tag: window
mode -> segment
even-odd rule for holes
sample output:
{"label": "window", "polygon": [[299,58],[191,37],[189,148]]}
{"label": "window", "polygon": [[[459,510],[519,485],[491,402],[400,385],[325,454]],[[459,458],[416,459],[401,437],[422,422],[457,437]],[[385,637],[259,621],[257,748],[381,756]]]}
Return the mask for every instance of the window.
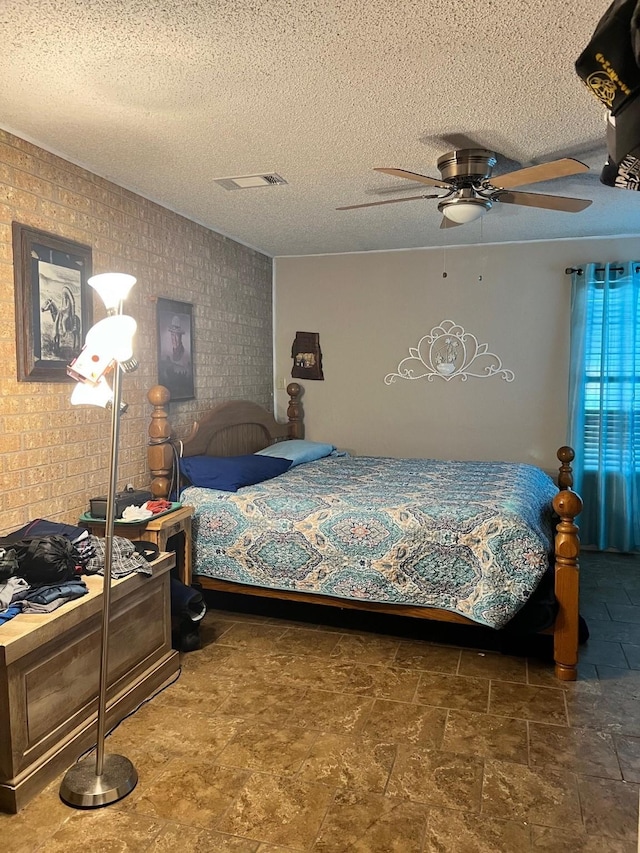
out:
{"label": "window", "polygon": [[636,384],[640,377],[640,299],[630,300],[628,288],[614,280],[605,285],[604,269],[600,268],[588,293],[585,345],[584,434],[584,470],[620,470],[620,453],[624,455],[626,466],[640,460],[640,394]]}

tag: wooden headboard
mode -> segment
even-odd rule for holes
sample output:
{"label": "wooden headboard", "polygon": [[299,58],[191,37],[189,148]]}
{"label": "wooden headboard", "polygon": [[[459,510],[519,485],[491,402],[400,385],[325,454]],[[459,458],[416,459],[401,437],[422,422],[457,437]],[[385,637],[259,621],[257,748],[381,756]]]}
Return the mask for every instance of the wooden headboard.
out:
{"label": "wooden headboard", "polygon": [[199,421],[195,422],[188,436],[182,440],[173,435],[166,407],[170,401],[170,392],[166,387],[159,385],[152,386],[147,395],[153,407],[149,428],[148,463],[152,478],[150,488],[154,497],[166,499],[170,491],[175,446],[183,456],[203,455],[220,456],[233,456],[253,453],[281,440],[304,438],[304,429],[302,411],[299,399],[302,389],[298,383],[292,382],[286,387],[289,398],[287,413],[287,423],[279,423],[270,412],[253,402],[238,400],[229,401],[217,405],[203,415]]}

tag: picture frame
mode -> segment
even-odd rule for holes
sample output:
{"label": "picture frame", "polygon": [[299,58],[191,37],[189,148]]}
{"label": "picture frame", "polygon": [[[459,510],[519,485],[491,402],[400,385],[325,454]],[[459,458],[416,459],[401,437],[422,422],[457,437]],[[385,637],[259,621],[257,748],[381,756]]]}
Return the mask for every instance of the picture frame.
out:
{"label": "picture frame", "polygon": [[194,366],[194,345],[193,304],[160,297],[157,300],[157,342],[158,364],[158,383],[169,389],[172,401],[195,399]]}
{"label": "picture frame", "polygon": [[291,355],[293,362],[291,374],[292,378],[298,378],[316,380],[324,380],[322,361],[322,354],[318,332],[309,332],[297,331],[291,350]]}
{"label": "picture frame", "polygon": [[90,247],[13,221],[12,226],[15,297],[17,372],[18,382],[59,382],[72,381],[65,371],[68,365],[80,352],[93,317],[93,297],[87,281],[92,273],[92,251]]}

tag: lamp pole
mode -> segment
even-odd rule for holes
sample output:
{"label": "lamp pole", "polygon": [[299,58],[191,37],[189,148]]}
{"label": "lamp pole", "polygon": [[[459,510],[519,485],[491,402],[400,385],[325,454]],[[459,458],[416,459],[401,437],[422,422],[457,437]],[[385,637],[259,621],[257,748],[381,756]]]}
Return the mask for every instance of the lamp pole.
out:
{"label": "lamp pole", "polygon": [[[80,760],[67,771],[61,783],[60,796],[68,805],[84,808],[90,808],[108,805],[122,798],[132,791],[138,780],[137,772],[131,761],[124,756],[113,754],[105,755],[106,723],[106,710],[108,686],[108,672],[111,584],[118,460],[119,433],[121,410],[121,389],[122,367],[116,360],[114,368],[113,395],[111,411],[110,465],[105,527],[105,562],[103,580],[99,687],[98,691],[97,736],[95,764],[91,761],[91,754]],[[123,302],[120,298],[113,314],[122,315]]]}
{"label": "lamp pole", "polygon": [[[104,765],[104,743],[106,735],[106,701],[108,685],[108,663],[111,593],[111,584],[115,511],[115,497],[117,490],[117,480],[121,391],[121,369],[117,363],[114,370],[113,397],[111,415],[110,466],[105,531],[105,557],[102,617],[102,631],[98,701],[97,740],[95,774],[98,778],[103,775]],[[118,313],[123,312],[120,303]]]}

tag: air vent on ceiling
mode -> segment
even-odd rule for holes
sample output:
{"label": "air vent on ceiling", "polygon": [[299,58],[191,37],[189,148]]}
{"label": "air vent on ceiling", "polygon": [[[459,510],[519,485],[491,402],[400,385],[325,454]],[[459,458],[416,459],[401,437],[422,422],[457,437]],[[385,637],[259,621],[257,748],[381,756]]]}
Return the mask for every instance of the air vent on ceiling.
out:
{"label": "air vent on ceiling", "polygon": [[231,190],[246,189],[287,184],[286,180],[276,173],[265,173],[261,174],[249,175],[216,179],[215,182],[227,190]]}

